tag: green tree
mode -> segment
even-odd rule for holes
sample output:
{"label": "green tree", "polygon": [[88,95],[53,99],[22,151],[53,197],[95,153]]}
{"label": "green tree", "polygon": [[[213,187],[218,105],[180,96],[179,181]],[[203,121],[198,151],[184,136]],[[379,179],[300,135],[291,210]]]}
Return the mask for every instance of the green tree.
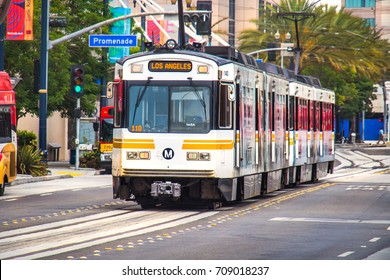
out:
{"label": "green tree", "polygon": [[[364,105],[368,110],[372,107],[371,100],[375,98],[373,94],[373,84],[378,82],[389,72],[388,67],[390,45],[387,40],[381,39],[382,31],[371,28],[366,21],[344,10],[337,11],[336,7],[330,7],[326,5],[312,6],[308,0],[282,0],[279,6],[268,5],[265,12],[261,11],[259,19],[255,22],[259,28],[245,30],[239,35],[240,45],[240,50],[246,52],[267,48],[268,43],[275,42],[274,34],[278,31],[282,35],[281,40],[285,41],[287,32],[292,33],[292,41],[296,43],[295,23],[292,19],[280,16],[292,12],[300,13],[298,24],[298,34],[302,51],[299,63],[300,73],[319,77],[323,86],[335,90],[336,96],[336,103],[341,109],[340,113],[342,117],[354,120],[356,115],[362,111]],[[267,62],[267,54],[261,52],[260,56]],[[306,14],[307,18],[303,19]]]}
{"label": "green tree", "polygon": [[[102,51],[99,47],[92,50],[88,47],[88,33],[61,44],[56,45],[53,49],[49,50],[48,81],[48,94],[47,111],[49,115],[55,111],[59,111],[64,116],[73,116],[76,101],[74,97],[70,96],[70,67],[74,64],[83,64],[85,68],[85,94],[81,99],[81,107],[89,116],[93,111],[101,89],[95,81],[107,74],[108,64],[101,61]],[[12,76],[19,75],[22,79],[17,88],[17,108],[19,117],[29,113],[38,115],[39,111],[38,103],[39,94],[33,90],[34,78],[34,60],[39,60],[40,56],[41,24],[41,0],[35,0],[34,5],[34,41],[5,41],[5,68]],[[76,0],[66,0],[64,1],[51,1],[50,14],[65,16],[67,20],[67,28],[50,28],[49,40],[54,40],[101,21],[106,20],[108,16],[103,16],[103,1],[99,0],[80,1]],[[108,33],[108,26],[94,32],[101,33]]]}

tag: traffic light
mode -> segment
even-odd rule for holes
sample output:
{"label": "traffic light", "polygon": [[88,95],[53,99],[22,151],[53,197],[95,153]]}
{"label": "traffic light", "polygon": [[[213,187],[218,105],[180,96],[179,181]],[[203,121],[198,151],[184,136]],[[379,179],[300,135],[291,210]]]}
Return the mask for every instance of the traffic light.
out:
{"label": "traffic light", "polygon": [[67,28],[67,18],[63,16],[50,15],[52,16],[49,17],[49,27]]}
{"label": "traffic light", "polygon": [[212,1],[197,1],[197,10],[200,11],[204,10],[205,11],[210,11],[210,12],[199,13],[198,18],[196,24],[196,31],[197,35],[211,35],[211,21],[212,21],[211,17],[212,5]]}
{"label": "traffic light", "polygon": [[71,79],[70,83],[71,89],[71,95],[78,97],[81,97],[84,93],[84,66],[79,64],[80,65],[73,65],[71,68]]}
{"label": "traffic light", "polygon": [[207,11],[203,12],[190,12],[184,13],[183,18],[185,23],[192,23],[196,30],[196,34],[199,35],[211,35],[211,12]]}

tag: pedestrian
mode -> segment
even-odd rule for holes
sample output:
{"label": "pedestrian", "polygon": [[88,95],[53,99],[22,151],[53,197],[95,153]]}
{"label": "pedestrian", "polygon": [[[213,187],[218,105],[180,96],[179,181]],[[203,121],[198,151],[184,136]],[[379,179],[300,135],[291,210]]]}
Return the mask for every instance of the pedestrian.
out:
{"label": "pedestrian", "polygon": [[378,145],[382,140],[383,144],[385,144],[384,137],[384,132],[382,127],[379,131],[379,135],[377,143]]}

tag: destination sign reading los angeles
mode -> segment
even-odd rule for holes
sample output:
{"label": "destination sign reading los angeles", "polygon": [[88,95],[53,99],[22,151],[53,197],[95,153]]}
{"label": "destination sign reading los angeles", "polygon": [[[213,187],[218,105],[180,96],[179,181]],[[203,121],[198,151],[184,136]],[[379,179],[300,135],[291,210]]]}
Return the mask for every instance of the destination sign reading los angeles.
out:
{"label": "destination sign reading los angeles", "polygon": [[190,72],[192,69],[192,63],[188,61],[150,61],[148,65],[148,68],[150,72]]}

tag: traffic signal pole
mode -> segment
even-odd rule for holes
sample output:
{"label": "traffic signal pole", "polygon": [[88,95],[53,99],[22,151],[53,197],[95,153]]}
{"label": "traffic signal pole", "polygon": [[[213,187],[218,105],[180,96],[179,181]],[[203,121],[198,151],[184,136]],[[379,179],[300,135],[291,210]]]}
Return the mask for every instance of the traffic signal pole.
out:
{"label": "traffic signal pole", "polygon": [[49,14],[50,0],[46,1],[42,1],[42,8],[41,31],[41,38],[40,61],[40,78],[39,101],[39,149],[45,153],[45,156],[47,156],[47,91],[48,69],[48,59],[49,27]]}
{"label": "traffic signal pole", "polygon": [[[79,168],[79,161],[80,145],[79,147],[80,141],[79,142],[80,132],[80,116],[76,116],[76,138],[75,142],[76,147],[75,154],[75,170],[78,170]],[[77,97],[76,106],[76,108],[80,108],[81,106],[80,97]]]}
{"label": "traffic signal pole", "polygon": [[76,147],[75,154],[75,169],[78,170],[79,168],[79,157],[80,151],[79,147],[80,143],[79,136],[80,138],[80,126],[81,108],[81,104],[80,97],[84,95],[84,66],[81,64],[71,66],[70,91],[71,95],[76,97],[76,107],[75,111],[76,121],[76,136],[75,143]]}

